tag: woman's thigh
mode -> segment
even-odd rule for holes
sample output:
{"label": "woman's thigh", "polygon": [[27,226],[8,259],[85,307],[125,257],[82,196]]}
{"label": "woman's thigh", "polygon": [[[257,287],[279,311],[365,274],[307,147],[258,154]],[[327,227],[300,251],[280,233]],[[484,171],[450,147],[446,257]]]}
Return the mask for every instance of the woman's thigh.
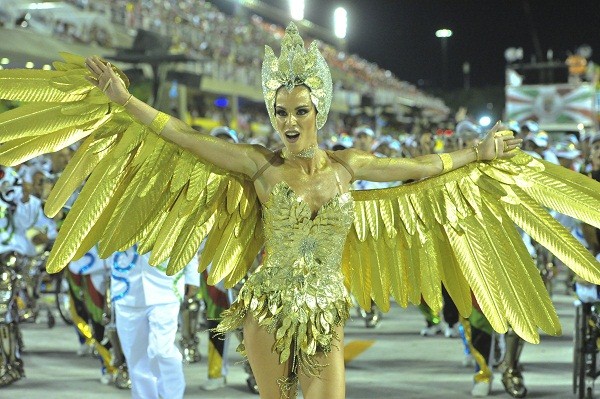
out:
{"label": "woman's thigh", "polygon": [[345,398],[345,376],[344,353],[344,333],[343,326],[337,326],[335,330],[339,338],[339,342],[333,342],[338,346],[333,348],[329,354],[319,353],[315,356],[320,364],[326,365],[318,377],[309,377],[300,372],[299,379],[304,399],[341,399]]}
{"label": "woman's thigh", "polygon": [[258,385],[261,399],[278,399],[282,396],[280,389],[279,380],[288,376],[288,362],[281,364],[279,362],[279,356],[272,349],[275,340],[274,335],[267,332],[264,328],[260,327],[254,318],[250,315],[248,315],[244,324],[244,341],[246,353]]}

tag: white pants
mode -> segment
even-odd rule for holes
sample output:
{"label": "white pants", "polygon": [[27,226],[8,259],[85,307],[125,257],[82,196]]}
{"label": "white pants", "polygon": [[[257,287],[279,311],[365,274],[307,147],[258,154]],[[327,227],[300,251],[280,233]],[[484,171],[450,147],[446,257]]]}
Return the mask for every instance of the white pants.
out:
{"label": "white pants", "polygon": [[182,356],[175,343],[180,303],[173,303],[141,307],[122,306],[117,301],[115,305],[117,331],[127,363],[132,385],[132,399],[182,399],[185,389],[185,383],[182,362]]}

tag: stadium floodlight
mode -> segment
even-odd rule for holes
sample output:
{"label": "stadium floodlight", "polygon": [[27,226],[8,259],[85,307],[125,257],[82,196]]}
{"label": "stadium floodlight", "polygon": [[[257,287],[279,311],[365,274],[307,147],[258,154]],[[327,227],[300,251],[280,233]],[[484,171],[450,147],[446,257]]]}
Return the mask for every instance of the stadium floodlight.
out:
{"label": "stadium floodlight", "polygon": [[489,126],[491,122],[492,121],[490,116],[484,115],[479,120],[479,125],[485,127]]}
{"label": "stadium floodlight", "polygon": [[453,33],[452,30],[448,29],[440,29],[435,32],[436,37],[440,38],[444,38],[451,37]]}
{"label": "stadium floodlight", "polygon": [[304,18],[305,1],[303,0],[289,0],[290,8],[290,12],[292,19],[299,21],[303,20]]}
{"label": "stadium floodlight", "polygon": [[343,40],[346,36],[347,30],[347,13],[346,9],[342,7],[338,7],[334,12],[334,32],[336,37]]}

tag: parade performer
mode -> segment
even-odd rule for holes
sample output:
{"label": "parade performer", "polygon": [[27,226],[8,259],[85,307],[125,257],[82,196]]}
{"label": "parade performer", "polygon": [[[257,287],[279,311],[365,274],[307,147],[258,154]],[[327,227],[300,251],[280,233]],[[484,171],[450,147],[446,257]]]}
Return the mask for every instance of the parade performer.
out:
{"label": "parade performer", "polygon": [[181,354],[175,343],[181,303],[197,294],[200,277],[197,271],[198,262],[195,256],[181,271],[171,276],[165,274],[166,269],[161,266],[153,267],[148,263],[150,256],[138,254],[138,246],[136,245],[124,251],[116,252],[109,260],[112,264],[111,285],[111,300],[115,306],[116,326],[122,349],[126,360],[131,381],[132,399],[184,398],[185,384]]}
{"label": "parade performer", "polygon": [[23,269],[27,257],[32,257],[38,254],[32,239],[27,236],[28,230],[35,228],[41,232],[36,242],[42,243],[55,238],[57,233],[54,221],[43,215],[41,199],[23,192],[22,180],[13,168],[1,166],[0,171],[0,295],[0,360],[0,387],[9,385],[25,376],[23,362],[21,356],[22,345],[19,327],[19,317],[16,300],[18,275],[28,271]]}
{"label": "parade performer", "polygon": [[[361,151],[373,154],[373,145],[375,141],[375,132],[369,127],[364,125],[356,128],[353,132],[355,148]],[[376,328],[379,324],[382,318],[382,313],[373,300],[371,304],[369,309],[360,312],[361,317],[365,318],[365,327],[370,328]],[[361,180],[355,180],[352,184],[352,190],[368,190],[386,187],[386,183]]]}
{"label": "parade performer", "polygon": [[100,356],[102,375],[100,380],[104,383],[112,382],[113,367],[111,363],[111,357],[109,353],[110,341],[105,339],[105,328],[107,315],[105,314],[106,304],[106,276],[111,272],[105,261],[99,258],[95,245],[80,259],[69,264],[67,277],[69,284],[69,292],[73,305],[71,311],[74,318],[74,323],[81,346],[78,350],[78,355],[91,354],[94,347]]}
{"label": "parade performer", "polygon": [[[211,265],[208,265],[206,269],[201,275],[201,292],[206,308],[206,320],[208,327],[208,380],[201,386],[206,390],[215,390],[225,386],[228,372],[228,358],[230,338],[228,333],[225,337],[218,333],[214,330],[221,320],[221,315],[224,310],[228,309],[239,291],[238,285],[232,288],[225,288],[223,281],[218,282],[212,285],[207,284],[208,276],[211,270]],[[210,135],[222,139],[231,143],[239,143],[239,139],[237,133],[228,127],[224,126],[218,126],[211,130]],[[249,390],[253,393],[258,393],[258,387],[250,366],[245,363],[245,370],[248,375],[246,382]],[[239,329],[235,332],[242,341],[243,337]]]}
{"label": "parade performer", "polygon": [[[224,387],[227,381],[228,368],[228,358],[230,339],[229,334],[224,335],[214,330],[222,319],[222,313],[229,308],[231,304],[237,296],[239,290],[238,285],[230,289],[225,288],[222,281],[210,286],[207,282],[210,269],[210,264],[201,276],[201,288],[202,296],[206,305],[206,316],[208,328],[208,380],[202,385],[203,389],[211,391]],[[247,362],[244,367],[248,376],[246,380],[248,389],[253,393],[259,393],[255,377],[249,364]],[[235,330],[238,339],[243,340],[243,335],[241,330]]]}
{"label": "parade performer", "polygon": [[[225,333],[243,326],[245,350],[264,398],[294,395],[299,380],[305,398],[341,398],[345,396],[343,328],[351,306],[349,288],[363,308],[370,308],[372,298],[383,311],[389,310],[391,295],[401,306],[420,303],[421,295],[433,310],[441,309],[441,281],[464,317],[471,313],[471,288],[494,330],[506,333],[509,323],[524,339],[539,343],[538,328],[550,334],[560,334],[560,323],[537,271],[516,230],[515,223],[561,258],[583,278],[600,283],[600,264],[545,211],[547,206],[600,227],[600,184],[584,176],[534,158],[518,150],[520,142],[498,123],[477,146],[446,154],[432,154],[412,159],[379,157],[353,149],[329,153],[318,147],[317,132],[325,124],[332,98],[331,75],[315,42],[307,50],[293,23],[283,37],[280,59],[267,46],[262,75],[267,112],[285,147],[275,152],[258,145],[233,144],[198,132],[181,121],[156,110],[129,94],[127,76],[98,57],[82,58],[64,53],[64,62],[53,63],[57,71],[0,70],[0,97],[30,102],[0,115],[0,163],[14,164],[84,139],[48,198],[45,210],[50,216],[60,209],[72,190],[88,179],[65,221],[48,260],[47,269],[54,273],[98,242],[101,256],[139,242],[138,253],[150,252],[149,264],[159,265],[168,258],[167,274],[177,273],[195,256],[202,240],[208,237],[200,271],[212,262],[209,285],[222,280],[229,288],[245,277],[259,250],[265,246],[264,262],[245,282],[235,303],[224,314],[218,330]],[[414,183],[386,189],[348,192],[352,180],[415,181]]]}
{"label": "parade performer", "polygon": [[492,353],[494,349],[494,332],[492,327],[474,301],[474,307],[470,316],[468,319],[461,319],[466,343],[469,348],[469,352],[475,362],[475,374],[473,378],[473,386],[471,392],[472,397],[487,397],[491,392],[493,378],[492,367]]}
{"label": "parade performer", "polygon": [[[108,276],[106,287],[105,302],[105,309],[104,313],[107,318],[105,321],[105,334],[110,346],[110,368],[107,369],[108,373],[103,375],[100,382],[109,384],[111,381],[117,389],[131,389],[131,381],[127,364],[117,330],[116,321],[116,313],[114,305],[112,301],[112,293],[111,286],[112,272]],[[111,259],[105,260],[105,262],[112,271]]]}
{"label": "parade performer", "polygon": [[[588,158],[589,166],[588,176],[596,181],[600,182],[600,133],[590,137],[590,149]],[[595,303],[600,301],[600,287],[597,285],[591,285],[578,278],[574,282],[574,286],[575,292],[579,299],[584,303]],[[600,229],[594,227],[583,223],[582,228],[582,233],[589,249],[590,253],[600,260]]]}

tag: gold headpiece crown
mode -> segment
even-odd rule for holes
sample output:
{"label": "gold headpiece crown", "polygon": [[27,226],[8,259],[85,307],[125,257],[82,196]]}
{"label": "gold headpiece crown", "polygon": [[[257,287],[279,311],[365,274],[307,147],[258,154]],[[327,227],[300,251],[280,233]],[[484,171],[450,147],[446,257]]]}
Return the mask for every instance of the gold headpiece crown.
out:
{"label": "gold headpiece crown", "polygon": [[262,68],[262,86],[266,105],[272,125],[276,129],[275,116],[275,98],[277,90],[283,86],[290,90],[299,85],[306,85],[310,90],[311,99],[317,110],[317,128],[321,129],[326,122],[332,99],[332,82],[329,67],[318,49],[316,40],[312,42],[307,51],[304,47],[304,41],[300,36],[297,28],[294,23],[289,23],[281,42],[281,53],[278,60],[271,47],[265,45],[265,56]]}

